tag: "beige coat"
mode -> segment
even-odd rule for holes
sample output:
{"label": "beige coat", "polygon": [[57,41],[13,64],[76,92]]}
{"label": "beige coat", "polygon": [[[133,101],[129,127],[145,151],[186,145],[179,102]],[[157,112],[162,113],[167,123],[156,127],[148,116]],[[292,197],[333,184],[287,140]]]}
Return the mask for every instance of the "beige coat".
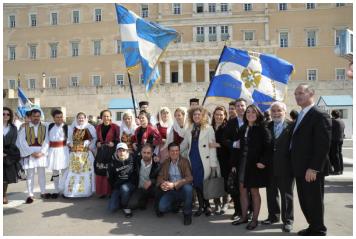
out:
{"label": "beige coat", "polygon": [[[203,166],[204,170],[204,180],[208,178],[209,178],[211,171],[211,167],[215,167],[217,171],[217,175],[220,177],[221,176],[219,163],[218,161],[216,152],[216,148],[209,148],[209,143],[215,143],[215,134],[213,129],[211,125],[207,125],[206,129],[202,127],[200,132],[199,139],[199,151]],[[190,161],[189,154],[191,147],[192,136],[191,132],[193,126],[191,125],[192,126],[188,127],[184,136],[184,140],[182,142],[180,146],[180,151],[183,152],[187,149],[189,162]]]}

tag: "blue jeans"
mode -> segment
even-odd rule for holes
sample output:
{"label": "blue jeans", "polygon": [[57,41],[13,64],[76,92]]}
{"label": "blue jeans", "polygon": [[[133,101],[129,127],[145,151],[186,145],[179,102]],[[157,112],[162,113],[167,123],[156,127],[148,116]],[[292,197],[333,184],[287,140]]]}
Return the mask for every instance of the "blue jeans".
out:
{"label": "blue jeans", "polygon": [[172,210],[173,208],[173,203],[180,202],[178,201],[183,201],[184,203],[184,207],[183,211],[184,215],[191,215],[192,213],[192,185],[190,184],[184,184],[180,189],[176,190],[171,190],[164,193],[159,202],[159,211],[164,213]]}
{"label": "blue jeans", "polygon": [[113,212],[120,208],[120,207],[125,208],[127,207],[130,197],[135,188],[134,185],[128,182],[121,185],[118,189],[114,189],[112,192],[111,197],[109,201],[108,208],[109,211]]}

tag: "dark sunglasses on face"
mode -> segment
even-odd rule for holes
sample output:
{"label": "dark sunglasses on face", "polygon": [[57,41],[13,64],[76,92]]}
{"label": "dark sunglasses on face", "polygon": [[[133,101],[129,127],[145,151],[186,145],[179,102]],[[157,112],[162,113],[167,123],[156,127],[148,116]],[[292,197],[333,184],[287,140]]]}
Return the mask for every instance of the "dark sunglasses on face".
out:
{"label": "dark sunglasses on face", "polygon": [[10,114],[8,113],[3,113],[3,116],[10,116]]}

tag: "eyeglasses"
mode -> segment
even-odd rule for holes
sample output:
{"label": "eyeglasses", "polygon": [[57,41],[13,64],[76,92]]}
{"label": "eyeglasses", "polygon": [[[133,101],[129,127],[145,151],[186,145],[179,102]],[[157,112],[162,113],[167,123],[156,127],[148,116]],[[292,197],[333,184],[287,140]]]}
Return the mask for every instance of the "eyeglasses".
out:
{"label": "eyeglasses", "polygon": [[10,116],[10,114],[8,113],[3,113],[3,116]]}

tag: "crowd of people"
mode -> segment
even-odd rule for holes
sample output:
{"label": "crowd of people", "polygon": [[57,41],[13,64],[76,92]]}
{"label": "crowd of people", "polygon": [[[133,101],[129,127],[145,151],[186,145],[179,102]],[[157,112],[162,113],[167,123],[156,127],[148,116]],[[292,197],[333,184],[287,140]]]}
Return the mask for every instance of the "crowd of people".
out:
{"label": "crowd of people", "polygon": [[[324,177],[330,173],[341,174],[343,170],[341,149],[343,137],[343,125],[338,112],[333,112],[333,122],[328,114],[314,105],[314,90],[310,85],[300,84],[294,91],[296,102],[301,108],[300,113],[292,109],[289,120],[286,105],[282,102],[272,102],[270,109],[270,115],[262,113],[254,104],[248,105],[245,99],[240,98],[229,103],[228,110],[223,106],[219,106],[210,114],[204,107],[199,105],[199,99],[191,99],[189,109],[180,106],[173,113],[166,107],[161,107],[156,117],[150,114],[147,102],[139,102],[140,110],[137,120],[131,112],[124,113],[122,123],[118,125],[112,122],[110,110],[103,110],[100,114],[101,123],[94,125],[84,112],[79,112],[71,125],[65,124],[62,111],[56,110],[52,111],[53,123],[41,123],[41,111],[34,109],[28,113],[28,120],[16,129],[11,108],[3,107],[4,143],[4,185],[3,204],[8,203],[7,186],[18,181],[18,170],[22,167],[26,171],[28,196],[25,203],[31,204],[34,200],[34,177],[37,170],[41,199],[88,197],[95,193],[99,198],[108,198],[108,211],[114,212],[121,208],[126,218],[132,217],[135,209],[145,209],[152,201],[155,214],[159,217],[170,211],[177,212],[182,209],[184,225],[190,225],[193,217],[225,214],[231,201],[233,205],[232,225],[247,224],[245,229],[252,230],[257,227],[261,205],[260,188],[266,188],[268,215],[261,223],[267,225],[283,221],[282,230],[289,233],[293,228],[293,191],[296,184],[300,206],[309,226],[297,234],[302,235],[326,235],[327,229],[324,223]],[[204,183],[213,175],[223,178],[226,193],[223,197],[205,198]],[[46,168],[53,171],[54,193],[49,194],[46,190]],[[196,200],[198,207],[193,212]]]}

